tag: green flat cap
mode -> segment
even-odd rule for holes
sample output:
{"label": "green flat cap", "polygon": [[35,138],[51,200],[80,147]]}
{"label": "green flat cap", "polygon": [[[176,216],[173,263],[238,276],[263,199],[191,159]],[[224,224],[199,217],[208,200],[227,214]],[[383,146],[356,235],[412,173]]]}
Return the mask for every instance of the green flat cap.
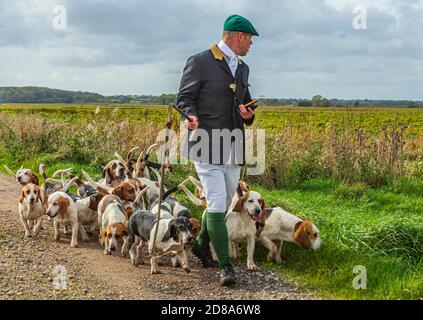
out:
{"label": "green flat cap", "polygon": [[260,36],[250,21],[243,17],[239,15],[231,15],[225,20],[224,25],[224,31],[238,31],[248,33],[250,33],[256,36]]}

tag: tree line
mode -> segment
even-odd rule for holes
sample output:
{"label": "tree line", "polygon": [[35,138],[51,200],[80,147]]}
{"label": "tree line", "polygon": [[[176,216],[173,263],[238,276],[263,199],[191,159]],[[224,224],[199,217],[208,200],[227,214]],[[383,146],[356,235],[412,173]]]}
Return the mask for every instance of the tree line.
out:
{"label": "tree line", "polygon": [[[143,104],[166,105],[176,100],[176,94],[171,93],[158,96],[150,95],[121,95],[107,96],[96,93],[77,91],[73,91],[54,89],[42,87],[27,86],[29,87],[0,87],[0,103],[81,103],[128,104]],[[292,105],[304,107],[343,107],[348,106],[352,107],[381,106],[418,107],[423,107],[423,101],[399,100],[372,100],[366,99],[354,100],[328,99],[320,95],[316,95],[309,99],[294,99],[270,98],[260,97],[260,105],[265,106]]]}

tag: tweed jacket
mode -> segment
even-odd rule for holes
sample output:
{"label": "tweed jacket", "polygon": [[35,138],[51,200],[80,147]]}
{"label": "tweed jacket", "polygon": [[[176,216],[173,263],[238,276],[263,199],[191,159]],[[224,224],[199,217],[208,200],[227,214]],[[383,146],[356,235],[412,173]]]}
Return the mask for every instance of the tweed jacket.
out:
{"label": "tweed jacket", "polygon": [[[231,132],[229,139],[233,142],[234,152],[231,157],[233,163],[244,165],[245,161],[245,140],[244,125],[250,126],[255,119],[244,120],[240,115],[239,104],[244,104],[251,101],[248,82],[249,70],[247,64],[240,60],[234,77],[218,46],[214,44],[210,49],[192,56],[188,59],[184,69],[176,102],[177,106],[186,113],[197,117],[199,121],[198,129],[189,131],[183,142],[183,155],[194,161],[213,164],[225,164],[228,160],[230,149],[230,145],[223,143],[228,137],[227,133]],[[219,133],[226,134],[225,138],[219,137]]]}

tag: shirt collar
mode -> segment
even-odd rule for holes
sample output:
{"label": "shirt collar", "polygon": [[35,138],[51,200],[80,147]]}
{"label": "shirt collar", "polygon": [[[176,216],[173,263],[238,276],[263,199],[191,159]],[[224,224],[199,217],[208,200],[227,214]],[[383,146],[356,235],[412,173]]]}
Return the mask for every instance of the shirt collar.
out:
{"label": "shirt collar", "polygon": [[226,43],[222,40],[221,39],[218,45],[219,49],[230,59],[237,58],[237,56]]}

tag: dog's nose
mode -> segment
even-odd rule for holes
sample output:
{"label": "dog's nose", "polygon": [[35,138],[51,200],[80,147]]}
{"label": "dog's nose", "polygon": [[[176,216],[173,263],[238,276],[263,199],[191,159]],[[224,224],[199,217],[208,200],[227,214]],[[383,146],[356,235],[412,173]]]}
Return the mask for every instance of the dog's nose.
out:
{"label": "dog's nose", "polygon": [[255,214],[257,215],[261,214],[261,209],[255,209]]}
{"label": "dog's nose", "polygon": [[193,238],[192,236],[188,236],[187,238],[188,242],[190,242],[194,239]]}
{"label": "dog's nose", "polygon": [[110,247],[111,252],[112,251],[115,251],[117,249],[115,248],[117,247],[114,246]]}

